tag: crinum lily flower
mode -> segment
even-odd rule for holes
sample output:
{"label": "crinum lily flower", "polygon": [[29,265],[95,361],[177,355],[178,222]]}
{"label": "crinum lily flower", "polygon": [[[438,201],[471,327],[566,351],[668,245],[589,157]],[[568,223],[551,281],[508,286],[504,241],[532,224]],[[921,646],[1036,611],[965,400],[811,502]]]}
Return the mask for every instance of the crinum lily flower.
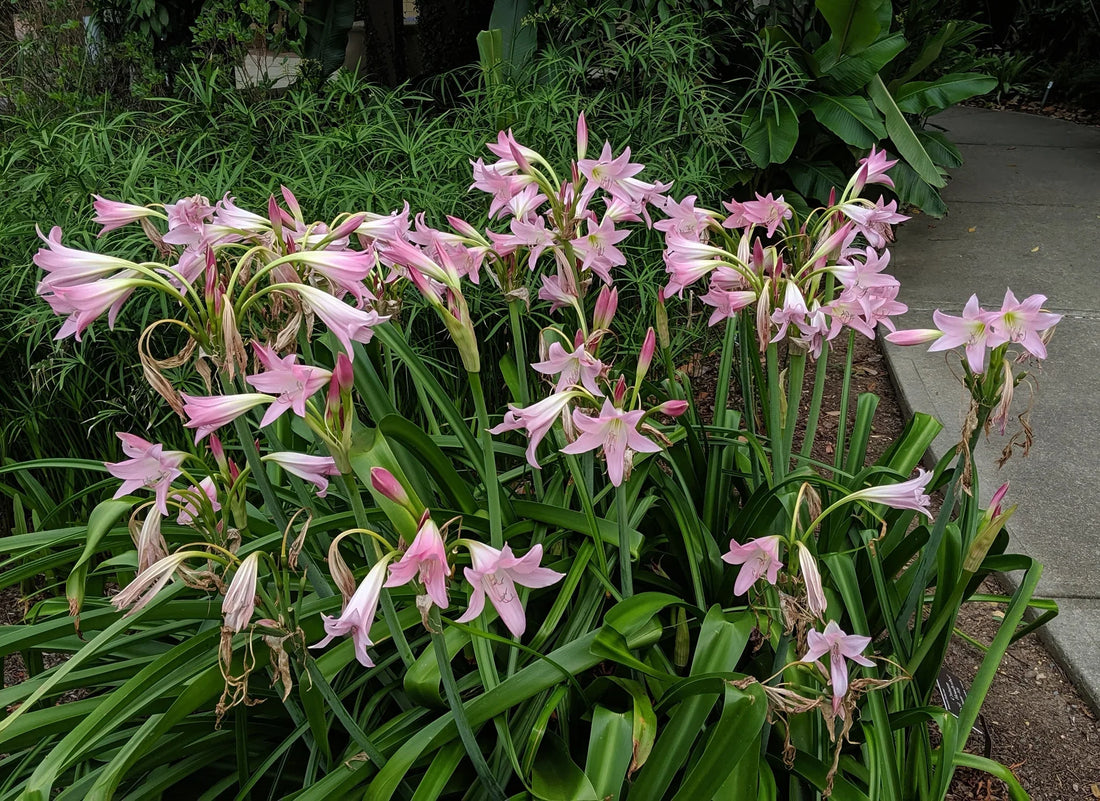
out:
{"label": "crinum lily flower", "polygon": [[736,596],[744,595],[762,576],[771,586],[776,583],[778,571],[783,565],[778,556],[780,536],[767,536],[753,539],[742,545],[731,539],[729,552],[721,556],[722,560],[730,564],[741,565],[734,587],[734,592]]}
{"label": "crinum lily flower", "polygon": [[[833,692],[832,703],[834,714],[841,714],[841,702],[848,689],[849,681],[847,659],[864,666],[874,666],[873,662],[861,654],[871,642],[871,637],[845,634],[835,621],[830,621],[823,632],[811,631],[807,634],[808,649],[801,661],[807,663],[815,663],[824,675],[829,676],[829,684]],[[826,653],[829,657],[830,671],[826,671],[820,660]]]}
{"label": "crinum lily flower", "polygon": [[542,556],[542,544],[536,544],[522,557],[516,557],[506,543],[501,550],[473,541],[464,541],[471,555],[472,567],[464,568],[465,576],[473,588],[468,610],[456,621],[462,623],[472,621],[483,612],[486,594],[507,628],[516,637],[521,637],[526,628],[526,616],[522,605],[516,593],[515,584],[535,589],[550,586],[563,578],[564,574],[539,566]]}

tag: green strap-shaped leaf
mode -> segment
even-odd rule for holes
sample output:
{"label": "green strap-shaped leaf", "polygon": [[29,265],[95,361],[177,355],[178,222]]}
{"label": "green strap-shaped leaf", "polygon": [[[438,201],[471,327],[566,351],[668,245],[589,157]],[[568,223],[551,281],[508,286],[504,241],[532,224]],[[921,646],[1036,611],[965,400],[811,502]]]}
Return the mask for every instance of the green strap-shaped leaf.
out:
{"label": "green strap-shaped leaf", "polygon": [[602,706],[596,706],[593,711],[585,769],[585,773],[592,785],[598,798],[619,798],[632,760],[634,749],[631,713],[614,712]]}
{"label": "green strap-shaped leaf", "polygon": [[868,91],[876,107],[884,114],[887,131],[898,152],[923,180],[933,187],[942,187],[947,183],[932,161],[880,78],[877,74],[868,85]]}
{"label": "green strap-shaped leaf", "polygon": [[556,735],[546,734],[532,773],[532,790],[535,797],[547,801],[598,801],[597,794],[585,773],[573,762],[565,745]]}

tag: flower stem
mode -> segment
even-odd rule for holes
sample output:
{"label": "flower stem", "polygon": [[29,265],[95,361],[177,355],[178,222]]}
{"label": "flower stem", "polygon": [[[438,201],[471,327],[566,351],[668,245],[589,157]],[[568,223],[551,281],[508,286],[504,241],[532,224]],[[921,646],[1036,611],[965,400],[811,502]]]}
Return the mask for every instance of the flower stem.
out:
{"label": "flower stem", "polygon": [[497,476],[495,453],[489,428],[488,412],[479,371],[468,373],[478,419],[478,425],[484,461],[484,476],[489,509],[490,539],[491,546],[498,549],[503,548],[503,532],[501,514],[501,505],[499,493],[500,487]]}
{"label": "flower stem", "polygon": [[829,348],[825,347],[815,365],[814,387],[808,414],[806,428],[801,450],[801,456],[803,460],[810,459],[816,434],[827,371],[827,363]]}
{"label": "flower stem", "polygon": [[844,461],[844,455],[846,431],[848,423],[848,411],[854,350],[855,332],[849,329],[845,367],[841,392],[841,396],[834,462],[835,469],[834,476],[840,472]]}
{"label": "flower stem", "polygon": [[772,453],[772,472],[774,481],[778,482],[786,475],[786,466],[782,458],[782,443],[783,437],[781,417],[779,375],[777,346],[773,343],[769,343],[766,352],[767,380],[767,395],[765,413],[767,422],[768,438]]}
{"label": "flower stem", "polygon": [[[713,426],[716,430],[725,426],[733,360],[737,337],[737,319],[726,319],[713,414]],[[727,466],[729,447],[724,447],[720,449],[716,447],[708,462],[707,469],[707,492],[704,500],[703,519],[712,530],[718,530],[718,521],[713,519],[716,507],[722,494],[720,488],[723,468]]]}
{"label": "flower stem", "polygon": [[[520,400],[523,406],[529,405],[531,401],[530,389],[528,381],[528,367],[520,306],[521,301],[513,300],[508,303],[510,321],[514,345],[517,372],[519,384]],[[532,470],[532,477],[536,499],[541,499],[543,495],[543,481],[540,471]]]}
{"label": "flower stem", "polygon": [[630,560],[629,516],[625,485],[621,485],[615,488],[615,501],[619,543],[618,550],[620,573],[620,582],[624,599],[633,596],[633,587],[632,568]]}
{"label": "flower stem", "polygon": [[431,637],[447,701],[455,720],[460,739],[480,781],[483,790],[495,801],[504,801],[506,796],[495,776],[490,769],[480,748],[466,715],[451,663],[442,629],[442,624],[438,608],[433,605],[429,614],[429,623],[432,630]]}

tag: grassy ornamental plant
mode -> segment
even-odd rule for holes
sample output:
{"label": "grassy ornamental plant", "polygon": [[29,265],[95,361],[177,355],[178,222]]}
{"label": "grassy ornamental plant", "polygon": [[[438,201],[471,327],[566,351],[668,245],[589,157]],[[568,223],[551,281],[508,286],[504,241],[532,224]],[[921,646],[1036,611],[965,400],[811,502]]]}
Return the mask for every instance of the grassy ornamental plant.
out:
{"label": "grassy ornamental plant", "polygon": [[[936,330],[889,334],[900,341],[961,349],[973,404],[961,446],[931,471],[915,470],[940,423],[918,414],[876,464],[864,464],[877,397],[861,395],[848,426],[853,337],[894,329],[899,283],[886,272],[896,205],[864,196],[869,187],[891,184],[887,156],[872,149],[839,196],[803,217],[771,194],[710,211],[646,178],[627,150],[590,152],[582,115],[575,161],[556,166],[505,131],[473,165],[473,187],[489,196],[488,230],[453,217],[439,230],[408,208],[308,223],[289,189],[257,212],[199,196],[147,207],[96,198],[103,233],[137,224],[149,240],[148,262],[70,248],[58,228],[42,234],[40,296],[64,319],[58,337],[79,336],[106,314],[108,326],[135,293],[162,292],[169,315],[150,323],[136,343],[146,379],[194,435],[194,446],[181,451],[120,431],[123,459],[106,464],[113,492],[81,527],[21,532],[6,539],[5,585],[39,575],[64,583],[65,597],[37,602],[24,624],[0,629],[0,654],[22,653],[30,678],[2,691],[0,799],[274,798],[807,799],[944,799],[957,766],[983,769],[1004,780],[1015,797],[1026,797],[1008,769],[963,748],[1006,647],[1043,620],[1023,624],[1041,568],[1025,557],[1006,555],[1004,488],[983,511],[970,455],[981,430],[1004,422],[1022,361],[1042,359],[1057,316],[1043,311],[1041,295],[985,312],[973,298],[960,319],[936,312]],[[991,570],[1023,572],[1009,604],[958,717],[941,708],[933,691],[958,610]],[[704,407],[671,357],[666,305],[694,292],[723,332],[716,397]],[[667,282],[648,332],[617,305],[623,241],[645,225],[664,233]],[[468,393],[455,397],[403,331],[410,295],[422,298],[461,357]],[[837,345],[845,365],[840,427],[829,464],[814,456],[827,360]],[[467,298],[500,292],[508,304],[506,323],[489,332],[475,328]],[[505,337],[511,345],[500,362],[484,359],[486,337]],[[485,385],[512,397],[507,409],[490,408]],[[45,670],[43,653],[69,655]]]}

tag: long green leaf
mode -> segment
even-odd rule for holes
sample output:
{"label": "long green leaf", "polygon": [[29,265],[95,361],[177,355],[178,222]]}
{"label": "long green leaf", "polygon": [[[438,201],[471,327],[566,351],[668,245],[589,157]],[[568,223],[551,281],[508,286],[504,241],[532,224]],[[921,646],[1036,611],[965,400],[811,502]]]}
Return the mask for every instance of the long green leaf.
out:
{"label": "long green leaf", "polygon": [[898,152],[913,168],[921,178],[933,187],[942,187],[947,183],[926,152],[879,76],[877,74],[869,83],[868,90],[874,104],[884,114],[887,131]]}

